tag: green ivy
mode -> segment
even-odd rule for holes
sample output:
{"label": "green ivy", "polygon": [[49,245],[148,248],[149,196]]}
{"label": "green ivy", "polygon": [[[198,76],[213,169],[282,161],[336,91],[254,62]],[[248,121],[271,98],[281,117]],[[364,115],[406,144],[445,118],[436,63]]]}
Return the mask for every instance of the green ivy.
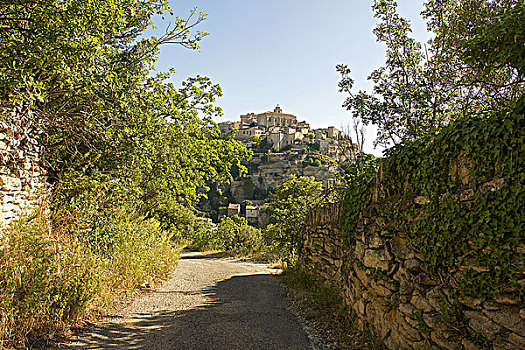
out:
{"label": "green ivy", "polygon": [[[459,295],[474,297],[494,297],[500,294],[507,288],[517,288],[516,299],[524,300],[524,292],[517,282],[525,271],[525,255],[517,249],[525,244],[525,190],[523,184],[525,177],[525,118],[524,97],[516,103],[505,110],[486,115],[461,119],[444,129],[440,134],[411,142],[395,147],[387,152],[388,158],[385,164],[385,195],[401,198],[400,204],[388,213],[388,217],[395,222],[397,230],[405,230],[409,235],[413,244],[422,252],[426,261],[424,268],[432,275],[459,270],[463,272],[459,283]],[[415,204],[413,198],[417,196],[426,196],[431,201],[424,205]],[[483,184],[496,179],[503,179],[498,188],[488,188]],[[457,174],[460,166],[468,176],[468,180],[463,183]]]}
{"label": "green ivy", "polygon": [[346,184],[341,203],[340,225],[343,236],[343,243],[348,246],[352,243],[355,237],[355,229],[360,213],[370,202],[372,195],[372,188],[371,183],[377,172],[379,163],[379,159],[374,156],[360,153],[355,163],[350,164],[343,169],[344,173],[344,180]]}

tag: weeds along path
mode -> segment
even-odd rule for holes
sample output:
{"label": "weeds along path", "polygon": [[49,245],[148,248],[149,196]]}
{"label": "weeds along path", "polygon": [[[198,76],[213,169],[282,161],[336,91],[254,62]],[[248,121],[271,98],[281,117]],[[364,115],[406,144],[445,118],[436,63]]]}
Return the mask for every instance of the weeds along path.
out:
{"label": "weeds along path", "polygon": [[193,252],[184,252],[171,279],[151,293],[137,300],[117,316],[106,319],[101,325],[79,336],[71,343],[60,349],[185,349],[190,350],[283,349],[312,349],[307,335],[300,323],[292,313],[288,311],[285,291],[268,267],[241,261],[225,259]]}

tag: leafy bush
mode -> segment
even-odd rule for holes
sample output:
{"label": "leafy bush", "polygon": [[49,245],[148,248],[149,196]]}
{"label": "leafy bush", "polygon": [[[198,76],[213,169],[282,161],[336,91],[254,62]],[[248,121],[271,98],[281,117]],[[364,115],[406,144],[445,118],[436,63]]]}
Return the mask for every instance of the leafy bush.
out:
{"label": "leafy bush", "polygon": [[153,213],[153,215],[161,224],[163,229],[169,232],[172,241],[179,244],[189,243],[194,235],[194,228],[197,218],[193,211],[173,200],[160,204]]}
{"label": "leafy bush", "polygon": [[213,250],[217,249],[214,232],[212,229],[212,225],[207,221],[197,218],[194,223],[193,229],[193,233],[191,237],[189,237],[189,248],[195,250],[200,251]]}
{"label": "leafy bush", "polygon": [[283,257],[292,263],[295,262],[299,248],[301,244],[301,236],[305,223],[306,217],[310,209],[319,201],[322,190],[322,184],[318,182],[312,177],[298,177],[291,175],[287,180],[280,184],[274,193],[270,194],[270,201],[267,210],[271,220],[271,224],[265,229],[265,238],[266,244],[280,249],[285,256]]}
{"label": "leafy bush", "polygon": [[245,252],[254,251],[260,249],[262,244],[262,238],[260,230],[251,226],[249,226],[245,218],[235,215],[232,217],[224,217],[218,225],[214,241],[216,247],[229,251],[240,252]]}

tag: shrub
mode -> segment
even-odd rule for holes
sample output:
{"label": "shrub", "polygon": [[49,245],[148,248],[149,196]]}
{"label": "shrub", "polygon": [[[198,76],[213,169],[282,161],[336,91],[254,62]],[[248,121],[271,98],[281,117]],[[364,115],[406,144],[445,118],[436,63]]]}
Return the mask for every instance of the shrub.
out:
{"label": "shrub", "polygon": [[[166,278],[176,262],[177,253],[169,243],[168,235],[160,229],[160,224],[155,219],[143,220],[132,216],[125,210],[120,210],[106,214],[106,219],[91,227],[73,233],[71,226],[63,227],[51,222],[45,211],[39,211],[20,220],[7,230],[0,245],[0,334],[0,348],[9,347],[25,348],[35,339],[51,338],[66,331],[69,327],[93,312],[102,312],[111,308],[117,300],[129,294],[144,283],[152,283],[161,278]],[[96,246],[96,237],[111,237],[111,244],[106,240],[99,241],[103,249]]]}
{"label": "shrub", "polygon": [[215,240],[216,247],[229,251],[240,252],[245,252],[257,250],[261,247],[262,241],[261,232],[256,228],[249,226],[245,218],[234,215],[232,218],[224,217],[218,225]]}

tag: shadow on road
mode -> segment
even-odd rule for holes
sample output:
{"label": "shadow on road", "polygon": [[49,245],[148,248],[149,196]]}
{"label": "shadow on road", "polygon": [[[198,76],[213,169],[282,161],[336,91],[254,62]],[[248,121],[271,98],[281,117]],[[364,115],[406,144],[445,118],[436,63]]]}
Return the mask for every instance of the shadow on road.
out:
{"label": "shadow on road", "polygon": [[203,259],[201,260],[210,259],[219,259],[223,258],[227,256],[227,254],[223,252],[218,252],[220,253],[215,253],[203,255],[204,254],[194,255],[183,255],[179,258],[182,260],[196,260]]}
{"label": "shadow on road", "polygon": [[201,292],[207,301],[204,305],[189,310],[170,312],[162,312],[152,315],[135,315],[133,321],[123,324],[114,323],[90,330],[90,336],[83,336],[82,344],[61,348],[65,349],[181,349],[194,350],[277,349],[302,350],[310,348],[308,338],[301,325],[286,308],[287,304],[282,288],[275,277],[270,275],[248,275],[233,277],[219,282],[214,286]]}

